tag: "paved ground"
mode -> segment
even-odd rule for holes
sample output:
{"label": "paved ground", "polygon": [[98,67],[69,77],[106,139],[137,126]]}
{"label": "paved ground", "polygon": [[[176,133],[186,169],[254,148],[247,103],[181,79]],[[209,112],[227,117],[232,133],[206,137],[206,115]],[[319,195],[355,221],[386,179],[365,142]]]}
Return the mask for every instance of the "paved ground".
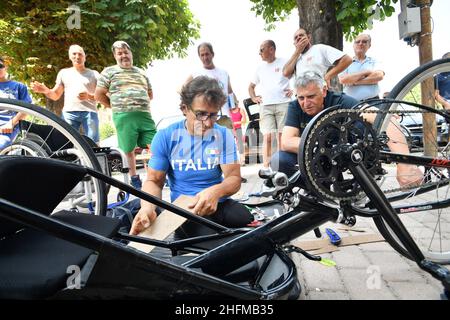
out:
{"label": "paved ground", "polygon": [[[330,259],[336,262],[336,267],[326,267],[317,262],[310,261],[298,254],[293,253],[292,257],[297,266],[298,275],[302,288],[301,300],[407,300],[411,299],[426,300],[443,300],[443,294],[442,284],[420,269],[416,264],[400,255],[386,242],[376,242],[370,243],[341,247],[336,251],[329,253],[321,254],[322,257]],[[357,224],[353,227],[362,232],[346,231],[339,229],[343,226],[332,223],[328,223],[321,228],[322,232],[327,227],[334,229],[343,237],[352,236],[358,234],[378,234],[378,230],[370,218],[358,218]],[[250,165],[242,168],[242,176],[248,179],[247,183],[243,184],[239,196],[254,192],[260,191],[262,180],[256,175],[261,165]],[[311,232],[303,236],[297,240],[311,240],[316,239],[315,234]],[[163,198],[168,199],[168,191],[166,188],[163,193]]]}

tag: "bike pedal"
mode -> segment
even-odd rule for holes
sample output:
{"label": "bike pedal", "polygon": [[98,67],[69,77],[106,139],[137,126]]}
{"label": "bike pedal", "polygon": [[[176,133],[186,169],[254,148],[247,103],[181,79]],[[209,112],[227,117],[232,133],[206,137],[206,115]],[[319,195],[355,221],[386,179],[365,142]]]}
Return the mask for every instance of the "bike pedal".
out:
{"label": "bike pedal", "polygon": [[341,243],[341,239],[339,235],[333,230],[329,228],[326,228],[325,230],[332,244],[337,246],[338,245]]}

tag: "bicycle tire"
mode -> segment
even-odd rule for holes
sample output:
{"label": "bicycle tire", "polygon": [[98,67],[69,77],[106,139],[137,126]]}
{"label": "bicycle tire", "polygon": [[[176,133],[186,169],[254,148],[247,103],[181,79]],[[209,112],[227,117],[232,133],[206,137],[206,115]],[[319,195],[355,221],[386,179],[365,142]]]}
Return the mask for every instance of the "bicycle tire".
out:
{"label": "bicycle tire", "polygon": [[[47,110],[39,106],[16,100],[0,98],[0,110],[7,110],[15,112],[23,112],[32,120],[29,129],[34,124],[38,125],[43,123],[50,126],[50,132],[62,135],[67,141],[63,146],[73,146],[73,150],[77,152],[81,158],[79,160],[86,166],[98,171],[102,171],[101,167],[92,149],[77,131],[59,117]],[[93,178],[92,183],[94,196],[92,200],[96,203],[94,213],[98,215],[105,215],[107,206],[107,194],[105,190],[105,183]],[[24,145],[24,140],[26,144],[31,146],[31,142],[33,143],[33,147],[37,146],[46,151],[47,147],[39,146],[36,141],[27,141],[25,136],[15,145]],[[62,149],[53,152],[55,154]],[[40,157],[44,154],[39,153]]]}
{"label": "bicycle tire", "polygon": [[[442,209],[403,214],[399,216],[426,258],[434,262],[441,263],[450,263],[450,242],[448,226],[450,221],[450,208],[442,208]],[[438,59],[420,66],[409,73],[393,88],[387,99],[398,100],[406,100],[421,104],[421,93],[418,86],[425,80],[434,78],[435,75],[444,72],[450,72],[450,59]],[[379,231],[390,245],[398,252],[407,258],[413,259],[390,228],[380,216],[374,219],[375,224]],[[446,159],[450,159],[450,146],[448,145],[441,147],[439,143],[439,131],[434,137],[433,144],[439,157]],[[387,126],[390,120],[390,115],[384,114],[377,118],[374,125],[378,133],[382,132]],[[399,110],[399,103],[388,103],[384,106],[386,110]],[[448,198],[450,197],[450,192],[442,190],[440,195],[436,192],[436,201],[441,196]],[[436,233],[443,238],[434,238]],[[422,139],[422,148],[425,149],[425,146]],[[429,133],[424,133],[422,128],[422,136]],[[432,113],[438,114],[438,111],[434,112],[428,111]],[[416,195],[412,194],[410,199]],[[434,219],[437,221],[429,221]]]}
{"label": "bicycle tire", "polygon": [[44,157],[48,157],[49,155],[43,148],[36,143],[32,141],[28,140],[24,140],[19,143],[14,143],[0,151],[0,155],[20,155],[25,156]]}

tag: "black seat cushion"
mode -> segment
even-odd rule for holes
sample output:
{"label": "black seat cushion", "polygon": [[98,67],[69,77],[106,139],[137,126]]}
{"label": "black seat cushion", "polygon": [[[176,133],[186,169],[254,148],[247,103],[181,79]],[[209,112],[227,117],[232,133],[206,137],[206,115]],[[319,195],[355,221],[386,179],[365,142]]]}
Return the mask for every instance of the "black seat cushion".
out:
{"label": "black seat cushion", "polygon": [[[0,198],[4,199],[29,209],[35,210],[43,214],[50,214],[64,198],[77,184],[85,176],[87,172],[85,168],[62,161],[44,158],[16,156],[5,156],[0,158]],[[13,222],[7,219],[0,218],[0,237],[13,233],[24,227],[21,224]]]}
{"label": "black seat cushion", "polygon": [[[67,268],[72,265],[78,266],[81,270],[86,260],[93,251],[83,247],[30,228],[26,228],[13,235],[0,240],[0,298],[19,299],[28,299],[45,298],[51,296],[60,290],[66,287],[66,281],[73,272],[67,273]],[[63,212],[52,215],[56,219],[110,238],[116,233],[120,225],[120,221],[112,218],[87,214]]]}

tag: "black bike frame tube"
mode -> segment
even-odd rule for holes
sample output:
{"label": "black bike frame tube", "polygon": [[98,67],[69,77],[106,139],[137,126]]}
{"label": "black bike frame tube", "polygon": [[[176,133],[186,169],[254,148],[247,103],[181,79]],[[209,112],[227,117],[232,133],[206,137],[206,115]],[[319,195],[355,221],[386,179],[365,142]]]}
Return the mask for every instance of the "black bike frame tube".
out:
{"label": "black bike frame tube", "polygon": [[382,217],[388,224],[404,246],[418,264],[424,259],[424,256],[399,218],[381,190],[379,188],[369,171],[361,164],[350,165],[349,168],[353,175],[379,212]]}
{"label": "black bike frame tube", "polygon": [[[241,299],[255,299],[261,297],[261,293],[254,290],[237,285],[224,281],[203,273],[192,270],[188,271],[183,267],[172,263],[164,262],[157,258],[133,248],[128,247],[114,240],[102,236],[90,231],[63,222],[30,209],[25,208],[4,199],[0,198],[0,216],[6,219],[47,233],[63,240],[71,242],[109,256],[119,258],[125,261],[130,261],[138,268],[145,270],[151,265],[159,264],[165,266],[156,271],[171,277],[177,282],[181,277],[189,283],[226,294]],[[186,275],[190,272],[189,276]]]}
{"label": "black bike frame tube", "polygon": [[274,247],[285,243],[302,235],[327,222],[337,218],[336,211],[328,209],[328,212],[314,210],[312,211],[298,211],[301,209],[295,209],[264,225],[254,230],[240,236],[186,263],[185,266],[196,268],[200,268],[205,272],[218,276],[225,275],[234,270],[262,256],[273,252]]}
{"label": "black bike frame tube", "polygon": [[195,215],[188,211],[182,208],[176,206],[168,202],[149,194],[142,191],[134,188],[129,185],[103,174],[89,168],[86,168],[89,174],[115,187],[130,193],[142,199],[174,213],[188,219],[201,224],[210,228],[216,231],[230,231],[230,229],[212,221],[206,219],[200,216]]}
{"label": "black bike frame tube", "polygon": [[400,163],[412,164],[431,167],[435,167],[450,168],[450,160],[446,159],[442,159],[429,157],[425,156],[416,156],[409,154],[401,154],[388,152],[384,151],[380,151],[380,158],[382,161]]}

